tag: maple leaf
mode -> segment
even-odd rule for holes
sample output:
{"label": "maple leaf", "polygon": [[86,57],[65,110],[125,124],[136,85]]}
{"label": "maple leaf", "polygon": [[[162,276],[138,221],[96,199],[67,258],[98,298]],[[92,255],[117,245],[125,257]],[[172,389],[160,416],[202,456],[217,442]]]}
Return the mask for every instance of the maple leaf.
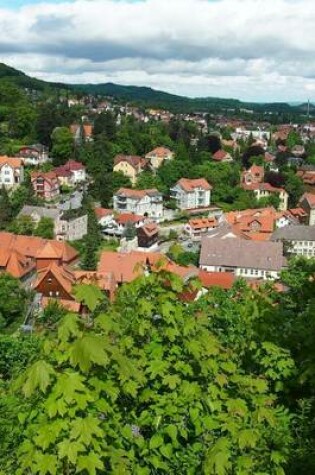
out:
{"label": "maple leaf", "polygon": [[71,441],[68,439],[64,440],[58,444],[58,454],[61,459],[66,458],[74,465],[76,462],[78,457],[78,453],[83,451],[84,453],[85,449],[84,445],[77,441]]}
{"label": "maple leaf", "polygon": [[95,285],[81,284],[74,287],[74,292],[77,300],[85,304],[92,313],[99,304],[99,303],[103,301],[105,297],[101,290]]}
{"label": "maple leaf", "polygon": [[105,469],[102,461],[101,460],[99,455],[94,452],[89,452],[89,455],[79,456],[78,459],[76,467],[77,468],[77,472],[81,472],[85,469],[89,475],[96,475],[97,471],[97,469],[101,470]]}
{"label": "maple leaf", "polygon": [[23,392],[26,397],[30,397],[38,388],[41,392],[45,393],[47,388],[51,381],[51,376],[55,374],[55,372],[50,364],[49,364],[44,361],[40,360],[32,365],[27,372],[26,381],[23,387]]}
{"label": "maple leaf", "polygon": [[102,338],[95,336],[84,336],[73,344],[70,356],[70,362],[75,366],[79,366],[83,372],[87,372],[91,367],[93,363],[104,366],[108,363],[108,357],[105,350],[106,342]]}

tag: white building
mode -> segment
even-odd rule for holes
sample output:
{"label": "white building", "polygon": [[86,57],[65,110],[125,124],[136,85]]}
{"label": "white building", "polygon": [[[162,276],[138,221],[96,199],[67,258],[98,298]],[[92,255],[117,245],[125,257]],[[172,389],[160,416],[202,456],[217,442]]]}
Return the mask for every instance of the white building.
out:
{"label": "white building", "polygon": [[157,189],[137,190],[126,188],[122,188],[117,191],[113,197],[113,206],[114,210],[120,213],[133,213],[137,215],[147,216],[156,219],[163,217],[163,201],[162,194]]}
{"label": "white building", "polygon": [[309,193],[304,193],[304,194],[301,198],[299,204],[302,208],[307,214],[308,219],[308,223],[310,226],[315,225],[315,194]]}
{"label": "white building", "polygon": [[272,241],[279,241],[284,243],[285,247],[288,254],[299,256],[303,256],[307,258],[315,258],[315,226],[298,225],[296,226],[291,225],[277,230],[274,232],[271,238]]}
{"label": "white building", "polygon": [[176,184],[170,191],[171,193],[171,197],[176,200],[177,207],[182,210],[196,209],[205,208],[210,206],[211,198],[211,193],[212,187],[204,178],[196,179],[191,179],[181,178]]}
{"label": "white building", "polygon": [[286,261],[283,255],[283,244],[279,242],[245,240],[236,238],[230,239],[224,239],[204,237],[202,240],[200,260],[200,268],[209,272],[227,272],[232,273],[238,277],[250,278],[267,280],[270,279],[279,279],[281,270],[286,266]]}
{"label": "white building", "polygon": [[0,156],[0,189],[3,185],[6,188],[11,188],[16,187],[21,184],[24,180],[24,168],[22,160],[19,158],[13,158],[5,156]]}

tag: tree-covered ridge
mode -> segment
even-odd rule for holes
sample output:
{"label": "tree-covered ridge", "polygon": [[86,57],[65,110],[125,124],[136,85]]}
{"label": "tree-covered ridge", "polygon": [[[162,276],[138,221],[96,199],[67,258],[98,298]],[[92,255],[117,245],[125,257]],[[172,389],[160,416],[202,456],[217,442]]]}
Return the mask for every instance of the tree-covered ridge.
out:
{"label": "tree-covered ridge", "polygon": [[[59,316],[60,320],[42,322],[36,335],[22,339],[0,337],[0,354],[15,356],[2,365],[0,416],[0,467],[4,474],[104,474],[199,473],[219,475],[238,474],[308,474],[313,472],[311,416],[314,404],[311,386],[312,371],[313,337],[314,263],[296,260],[283,277],[289,289],[286,294],[277,294],[270,286],[256,291],[239,282],[229,291],[214,289],[195,302],[188,303],[180,298],[194,283],[187,288],[178,278],[164,272],[155,272],[121,288],[114,304],[105,303],[101,294],[85,286],[77,289],[78,294],[88,309],[89,319],[83,319],[74,314]],[[303,348],[300,344],[308,333],[308,343]],[[303,287],[303,304],[300,298]]]}
{"label": "tree-covered ridge", "polygon": [[110,96],[122,102],[129,102],[139,106],[160,108],[176,112],[188,113],[191,112],[217,112],[221,110],[233,109],[237,110],[246,109],[254,110],[258,113],[265,112],[292,113],[292,114],[305,113],[305,104],[300,106],[293,106],[286,103],[276,103],[264,104],[244,102],[233,98],[229,99],[212,97],[198,98],[190,98],[155,90],[149,87],[131,86],[120,85],[111,83],[97,84],[69,84],[48,82],[28,76],[21,71],[17,70],[0,62],[0,83],[9,81],[10,83],[20,87],[41,91],[51,91],[63,89],[64,91],[106,96]]}

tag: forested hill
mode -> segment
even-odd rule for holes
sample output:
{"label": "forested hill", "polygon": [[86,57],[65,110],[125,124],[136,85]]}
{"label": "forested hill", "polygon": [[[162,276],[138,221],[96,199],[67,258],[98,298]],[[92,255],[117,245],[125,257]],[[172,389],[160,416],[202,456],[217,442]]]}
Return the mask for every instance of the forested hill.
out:
{"label": "forested hill", "polygon": [[[37,90],[62,89],[72,92],[81,92],[87,94],[110,96],[120,101],[126,102],[145,107],[161,108],[176,112],[218,112],[230,109],[238,110],[243,109],[249,109],[258,112],[273,112],[297,114],[306,112],[306,105],[290,105],[286,103],[248,103],[235,99],[217,98],[213,97],[203,98],[190,98],[155,90],[149,87],[125,86],[111,83],[97,84],[68,84],[48,82],[31,77],[20,71],[8,66],[0,62],[0,82],[10,82],[20,87]],[[311,111],[314,111],[315,107],[311,106]]]}

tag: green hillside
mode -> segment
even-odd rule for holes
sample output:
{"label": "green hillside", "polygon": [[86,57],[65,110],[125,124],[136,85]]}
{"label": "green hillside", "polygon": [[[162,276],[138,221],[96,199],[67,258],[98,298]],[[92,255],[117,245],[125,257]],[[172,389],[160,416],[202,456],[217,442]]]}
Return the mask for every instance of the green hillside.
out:
{"label": "green hillside", "polygon": [[[232,98],[217,98],[213,97],[197,98],[192,98],[171,94],[148,87],[127,86],[110,83],[98,84],[68,84],[48,82],[31,77],[20,71],[8,66],[0,62],[0,82],[9,82],[19,87],[37,90],[54,90],[62,89],[70,91],[96,95],[110,96],[120,101],[127,102],[144,107],[151,107],[167,109],[174,112],[218,112],[230,109],[238,111],[241,109],[248,109],[253,110],[258,113],[271,112],[290,114],[305,114],[307,109],[305,104],[296,106],[285,103],[248,103]],[[312,105],[311,112],[315,109]]]}

